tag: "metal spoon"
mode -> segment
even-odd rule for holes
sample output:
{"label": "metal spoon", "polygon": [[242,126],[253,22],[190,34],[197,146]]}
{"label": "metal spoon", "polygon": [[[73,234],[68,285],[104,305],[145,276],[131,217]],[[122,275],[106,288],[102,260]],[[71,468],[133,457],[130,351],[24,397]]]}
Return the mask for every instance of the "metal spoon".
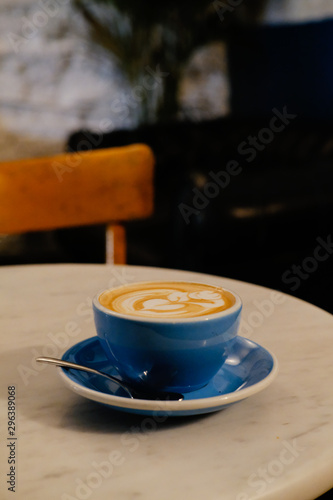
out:
{"label": "metal spoon", "polygon": [[149,391],[145,392],[140,390],[135,389],[126,383],[112,376],[105,373],[86,366],[80,365],[76,363],[65,361],[57,358],[49,357],[39,357],[35,360],[42,363],[51,364],[62,367],[68,369],[75,369],[81,371],[87,372],[102,376],[116,383],[126,391],[130,398],[169,401],[180,401],[184,399],[183,394],[179,393],[171,392]]}

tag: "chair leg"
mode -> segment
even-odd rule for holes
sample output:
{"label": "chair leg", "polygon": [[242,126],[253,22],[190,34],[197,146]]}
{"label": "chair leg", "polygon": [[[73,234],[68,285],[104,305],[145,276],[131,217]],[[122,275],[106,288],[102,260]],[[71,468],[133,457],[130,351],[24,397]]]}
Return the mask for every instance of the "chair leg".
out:
{"label": "chair leg", "polygon": [[106,233],[106,263],[111,264],[126,264],[126,234],[124,226],[117,224],[111,224],[107,226]]}

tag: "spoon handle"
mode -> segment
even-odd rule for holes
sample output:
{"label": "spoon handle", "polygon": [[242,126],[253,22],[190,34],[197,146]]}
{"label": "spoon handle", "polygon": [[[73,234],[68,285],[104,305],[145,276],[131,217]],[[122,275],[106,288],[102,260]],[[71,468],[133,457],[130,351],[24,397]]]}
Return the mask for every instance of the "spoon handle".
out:
{"label": "spoon handle", "polygon": [[159,399],[165,401],[181,401],[185,398],[182,393],[153,391],[154,392],[139,391],[133,388],[128,384],[124,383],[115,377],[89,367],[66,361],[57,358],[49,357],[37,357],[35,361],[43,363],[51,364],[68,369],[73,369],[77,370],[91,373],[102,376],[114,382],[124,389],[131,399],[139,398],[140,399]]}
{"label": "spoon handle", "polygon": [[67,361],[61,360],[56,358],[48,357],[37,357],[35,361],[48,364],[51,364],[62,367],[68,369],[75,369],[81,371],[92,373],[98,375],[103,376],[116,383],[123,388],[133,400],[133,396],[130,390],[119,380],[115,377],[96,370],[92,368]]}

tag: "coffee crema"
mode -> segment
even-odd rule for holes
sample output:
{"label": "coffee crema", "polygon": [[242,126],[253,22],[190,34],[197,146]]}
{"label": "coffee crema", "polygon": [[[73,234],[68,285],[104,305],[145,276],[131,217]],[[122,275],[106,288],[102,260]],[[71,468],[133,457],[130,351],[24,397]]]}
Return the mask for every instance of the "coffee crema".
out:
{"label": "coffee crema", "polygon": [[189,318],[208,315],[218,313],[232,307],[236,301],[234,295],[227,291],[219,287],[205,284],[188,282],[158,281],[154,282],[137,283],[124,286],[103,292],[99,297],[100,304],[110,310],[118,313],[143,317],[154,318]]}

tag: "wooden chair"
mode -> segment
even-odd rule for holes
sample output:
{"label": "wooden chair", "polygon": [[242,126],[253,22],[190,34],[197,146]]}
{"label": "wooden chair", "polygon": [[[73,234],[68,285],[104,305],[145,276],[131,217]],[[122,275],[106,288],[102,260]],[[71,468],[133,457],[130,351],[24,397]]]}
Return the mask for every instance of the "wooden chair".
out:
{"label": "wooden chair", "polygon": [[126,263],[126,242],[125,231],[122,222],[150,216],[153,211],[153,178],[154,158],[151,149],[142,143],[128,146],[90,151],[61,154],[57,156],[13,161],[0,163],[0,234],[16,234],[28,232],[106,223],[107,228],[106,245],[106,263]]}

